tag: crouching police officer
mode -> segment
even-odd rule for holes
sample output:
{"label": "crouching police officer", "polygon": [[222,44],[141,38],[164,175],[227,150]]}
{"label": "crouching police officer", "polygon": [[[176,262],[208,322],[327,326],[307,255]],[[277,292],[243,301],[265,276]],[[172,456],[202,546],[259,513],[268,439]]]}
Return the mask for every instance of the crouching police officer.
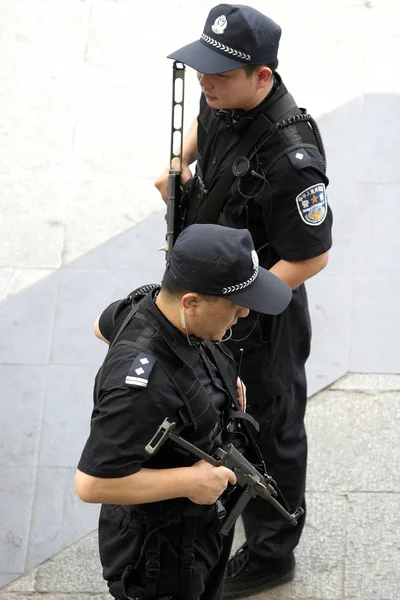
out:
{"label": "crouching police officer", "polygon": [[178,238],[167,266],[161,287],[155,286],[147,293],[132,294],[125,299],[108,306],[95,324],[95,334],[111,344],[102,367],[96,376],[90,434],[79,462],[75,484],[78,495],[85,502],[102,503],[99,524],[100,557],[110,592],[117,599],[217,600],[221,598],[233,534],[223,538],[218,529],[229,504],[227,485],[236,483],[236,476],[230,469],[193,458],[168,441],[160,452],[150,457],[144,449],[166,417],[174,421],[184,437],[210,455],[231,435],[232,425],[231,418],[239,399],[244,409],[244,393],[238,394],[237,366],[221,343],[227,331],[251,309],[268,314],[277,314],[285,309],[291,298],[290,287],[259,265],[249,230],[197,224],[186,228]]}

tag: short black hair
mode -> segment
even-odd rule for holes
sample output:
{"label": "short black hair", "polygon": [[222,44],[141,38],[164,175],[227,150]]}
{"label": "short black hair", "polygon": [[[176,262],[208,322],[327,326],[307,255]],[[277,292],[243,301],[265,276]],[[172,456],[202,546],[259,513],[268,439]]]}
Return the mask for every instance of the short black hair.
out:
{"label": "short black hair", "polygon": [[[171,275],[169,270],[167,269],[164,274],[161,284],[161,291],[165,294],[172,299],[180,298],[187,293],[189,293],[192,291],[181,287],[179,283],[177,283]],[[205,299],[208,302],[217,302],[219,297],[211,295],[206,295],[198,293],[198,295]]]}
{"label": "short black hair", "polygon": [[264,66],[268,67],[272,72],[273,73],[277,70],[279,62],[278,59],[272,63],[268,64],[255,64],[245,65],[244,67],[247,77],[251,77],[257,68]]}

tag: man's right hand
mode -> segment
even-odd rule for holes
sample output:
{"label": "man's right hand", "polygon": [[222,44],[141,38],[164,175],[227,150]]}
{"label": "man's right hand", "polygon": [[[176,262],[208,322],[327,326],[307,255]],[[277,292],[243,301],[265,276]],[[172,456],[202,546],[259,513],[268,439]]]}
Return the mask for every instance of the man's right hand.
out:
{"label": "man's right hand", "polygon": [[188,497],[194,503],[203,505],[215,503],[227,487],[229,483],[236,484],[236,476],[233,471],[223,466],[214,466],[203,460],[200,460],[191,467],[193,479],[191,483],[191,491]]}
{"label": "man's right hand", "polygon": [[[154,185],[159,191],[165,203],[167,203],[168,199],[168,181],[170,168],[169,166],[156,178]],[[192,173],[190,169],[187,165],[182,163],[181,180],[181,184],[183,185],[192,177]]]}

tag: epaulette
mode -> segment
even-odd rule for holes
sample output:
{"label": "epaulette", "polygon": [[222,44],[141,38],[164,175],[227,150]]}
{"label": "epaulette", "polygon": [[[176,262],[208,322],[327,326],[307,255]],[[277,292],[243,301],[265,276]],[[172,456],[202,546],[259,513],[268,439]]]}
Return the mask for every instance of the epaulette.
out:
{"label": "epaulette", "polygon": [[147,387],[150,375],[153,368],[156,362],[156,358],[146,353],[140,352],[133,362],[125,379],[126,384],[132,387],[140,387],[142,388]]}

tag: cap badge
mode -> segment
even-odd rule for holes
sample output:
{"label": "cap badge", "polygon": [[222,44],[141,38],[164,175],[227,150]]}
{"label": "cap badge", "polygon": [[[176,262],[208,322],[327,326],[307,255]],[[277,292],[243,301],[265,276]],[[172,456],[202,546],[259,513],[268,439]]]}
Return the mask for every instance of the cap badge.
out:
{"label": "cap badge", "polygon": [[215,21],[211,28],[214,33],[217,34],[223,34],[227,26],[227,19],[225,15],[220,15]]}
{"label": "cap badge", "polygon": [[259,265],[259,259],[256,251],[254,250],[252,250],[251,255],[252,257],[253,269],[258,271]]}

